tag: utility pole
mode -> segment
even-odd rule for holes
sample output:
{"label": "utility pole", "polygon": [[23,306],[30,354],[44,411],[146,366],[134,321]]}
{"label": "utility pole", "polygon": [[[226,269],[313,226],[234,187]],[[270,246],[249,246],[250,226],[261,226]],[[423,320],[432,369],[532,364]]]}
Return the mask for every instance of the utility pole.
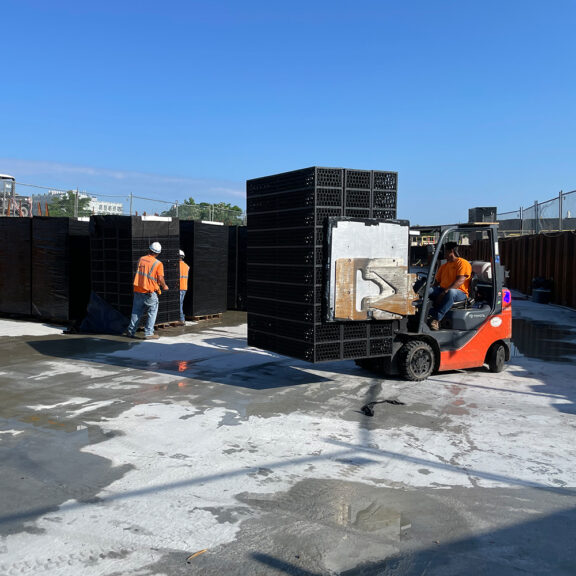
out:
{"label": "utility pole", "polygon": [[74,205],[74,217],[77,218],[78,218],[78,201],[79,193],[78,186],[76,189]]}
{"label": "utility pole", "polygon": [[130,192],[129,201],[129,212],[130,216],[132,215],[133,203],[133,194],[134,193]]}

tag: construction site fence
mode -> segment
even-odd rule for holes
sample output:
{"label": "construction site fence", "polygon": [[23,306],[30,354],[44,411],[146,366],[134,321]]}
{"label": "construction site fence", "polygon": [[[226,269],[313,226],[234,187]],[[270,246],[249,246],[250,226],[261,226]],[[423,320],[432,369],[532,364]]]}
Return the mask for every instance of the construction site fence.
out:
{"label": "construction site fence", "polygon": [[561,191],[558,196],[549,200],[542,202],[535,201],[532,206],[522,207],[515,211],[497,213],[497,219],[500,224],[499,228],[501,236],[519,236],[550,232],[572,231],[576,229],[576,190],[565,193]]}
{"label": "construction site fence", "polygon": [[[10,196],[0,195],[0,216],[53,216],[85,217],[93,215],[152,215],[177,217],[183,220],[195,220],[214,221],[232,225],[246,225],[246,215],[244,211],[231,208],[223,203],[210,203],[190,204],[179,202],[178,200],[168,201],[131,194],[127,196],[114,195],[92,194],[79,190],[62,190],[18,182],[16,182],[16,193]],[[68,195],[71,191],[74,200],[67,208],[67,214],[54,214],[53,201],[63,193]]]}
{"label": "construction site fence", "polygon": [[[549,302],[576,309],[576,268],[574,264],[576,260],[576,232],[544,233],[499,239],[499,249],[500,261],[506,271],[506,286],[529,296],[534,296],[534,290],[545,288],[549,291]],[[463,256],[471,260],[492,261],[491,246],[489,240],[476,240],[469,246],[461,246]]]}

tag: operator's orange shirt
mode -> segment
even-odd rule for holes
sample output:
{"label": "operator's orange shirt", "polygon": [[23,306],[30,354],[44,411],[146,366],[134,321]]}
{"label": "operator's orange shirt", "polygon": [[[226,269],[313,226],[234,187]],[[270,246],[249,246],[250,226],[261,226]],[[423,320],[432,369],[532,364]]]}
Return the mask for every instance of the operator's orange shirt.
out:
{"label": "operator's orange shirt", "polygon": [[444,263],[439,269],[435,277],[436,280],[443,289],[449,288],[454,282],[458,276],[466,276],[464,283],[459,287],[468,297],[470,279],[472,272],[472,266],[465,258],[458,258],[454,261]]}
{"label": "operator's orange shirt", "polygon": [[188,283],[189,271],[190,267],[182,260],[180,260],[180,290],[185,292],[188,288]]}
{"label": "operator's orange shirt", "polygon": [[147,255],[140,258],[138,264],[138,268],[134,280],[134,292],[143,293],[160,292],[160,288],[158,282],[159,277],[164,275],[164,271],[163,264],[153,256]]}

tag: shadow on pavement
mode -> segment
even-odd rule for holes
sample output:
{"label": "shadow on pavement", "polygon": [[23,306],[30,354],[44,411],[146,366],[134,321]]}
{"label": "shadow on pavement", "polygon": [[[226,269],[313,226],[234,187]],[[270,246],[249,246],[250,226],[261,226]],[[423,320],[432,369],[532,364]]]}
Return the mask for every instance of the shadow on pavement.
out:
{"label": "shadow on pavement", "polygon": [[329,381],[328,378],[291,366],[297,361],[277,355],[248,348],[244,339],[220,337],[205,340],[202,346],[192,343],[139,342],[135,341],[122,342],[98,337],[82,337],[64,339],[31,340],[27,344],[42,355],[65,359],[87,362],[93,362],[138,370],[143,370],[257,390],[270,389]]}

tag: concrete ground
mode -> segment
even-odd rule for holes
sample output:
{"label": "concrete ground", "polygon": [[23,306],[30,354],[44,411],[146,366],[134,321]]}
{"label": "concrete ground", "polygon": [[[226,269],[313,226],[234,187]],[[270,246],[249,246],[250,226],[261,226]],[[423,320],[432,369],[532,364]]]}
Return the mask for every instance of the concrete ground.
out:
{"label": "concrete ground", "polygon": [[[576,312],[519,298],[514,301],[514,356],[500,375],[482,369],[439,374],[420,384],[380,378],[348,361],[313,365],[247,347],[245,314],[227,313],[221,321],[164,330],[159,341],[137,341],[113,336],[63,335],[61,327],[0,319],[0,573],[4,575],[287,575],[312,576],[335,575],[576,575],[576,383]],[[376,404],[373,418],[364,415],[359,408],[376,399],[400,402]]]}

